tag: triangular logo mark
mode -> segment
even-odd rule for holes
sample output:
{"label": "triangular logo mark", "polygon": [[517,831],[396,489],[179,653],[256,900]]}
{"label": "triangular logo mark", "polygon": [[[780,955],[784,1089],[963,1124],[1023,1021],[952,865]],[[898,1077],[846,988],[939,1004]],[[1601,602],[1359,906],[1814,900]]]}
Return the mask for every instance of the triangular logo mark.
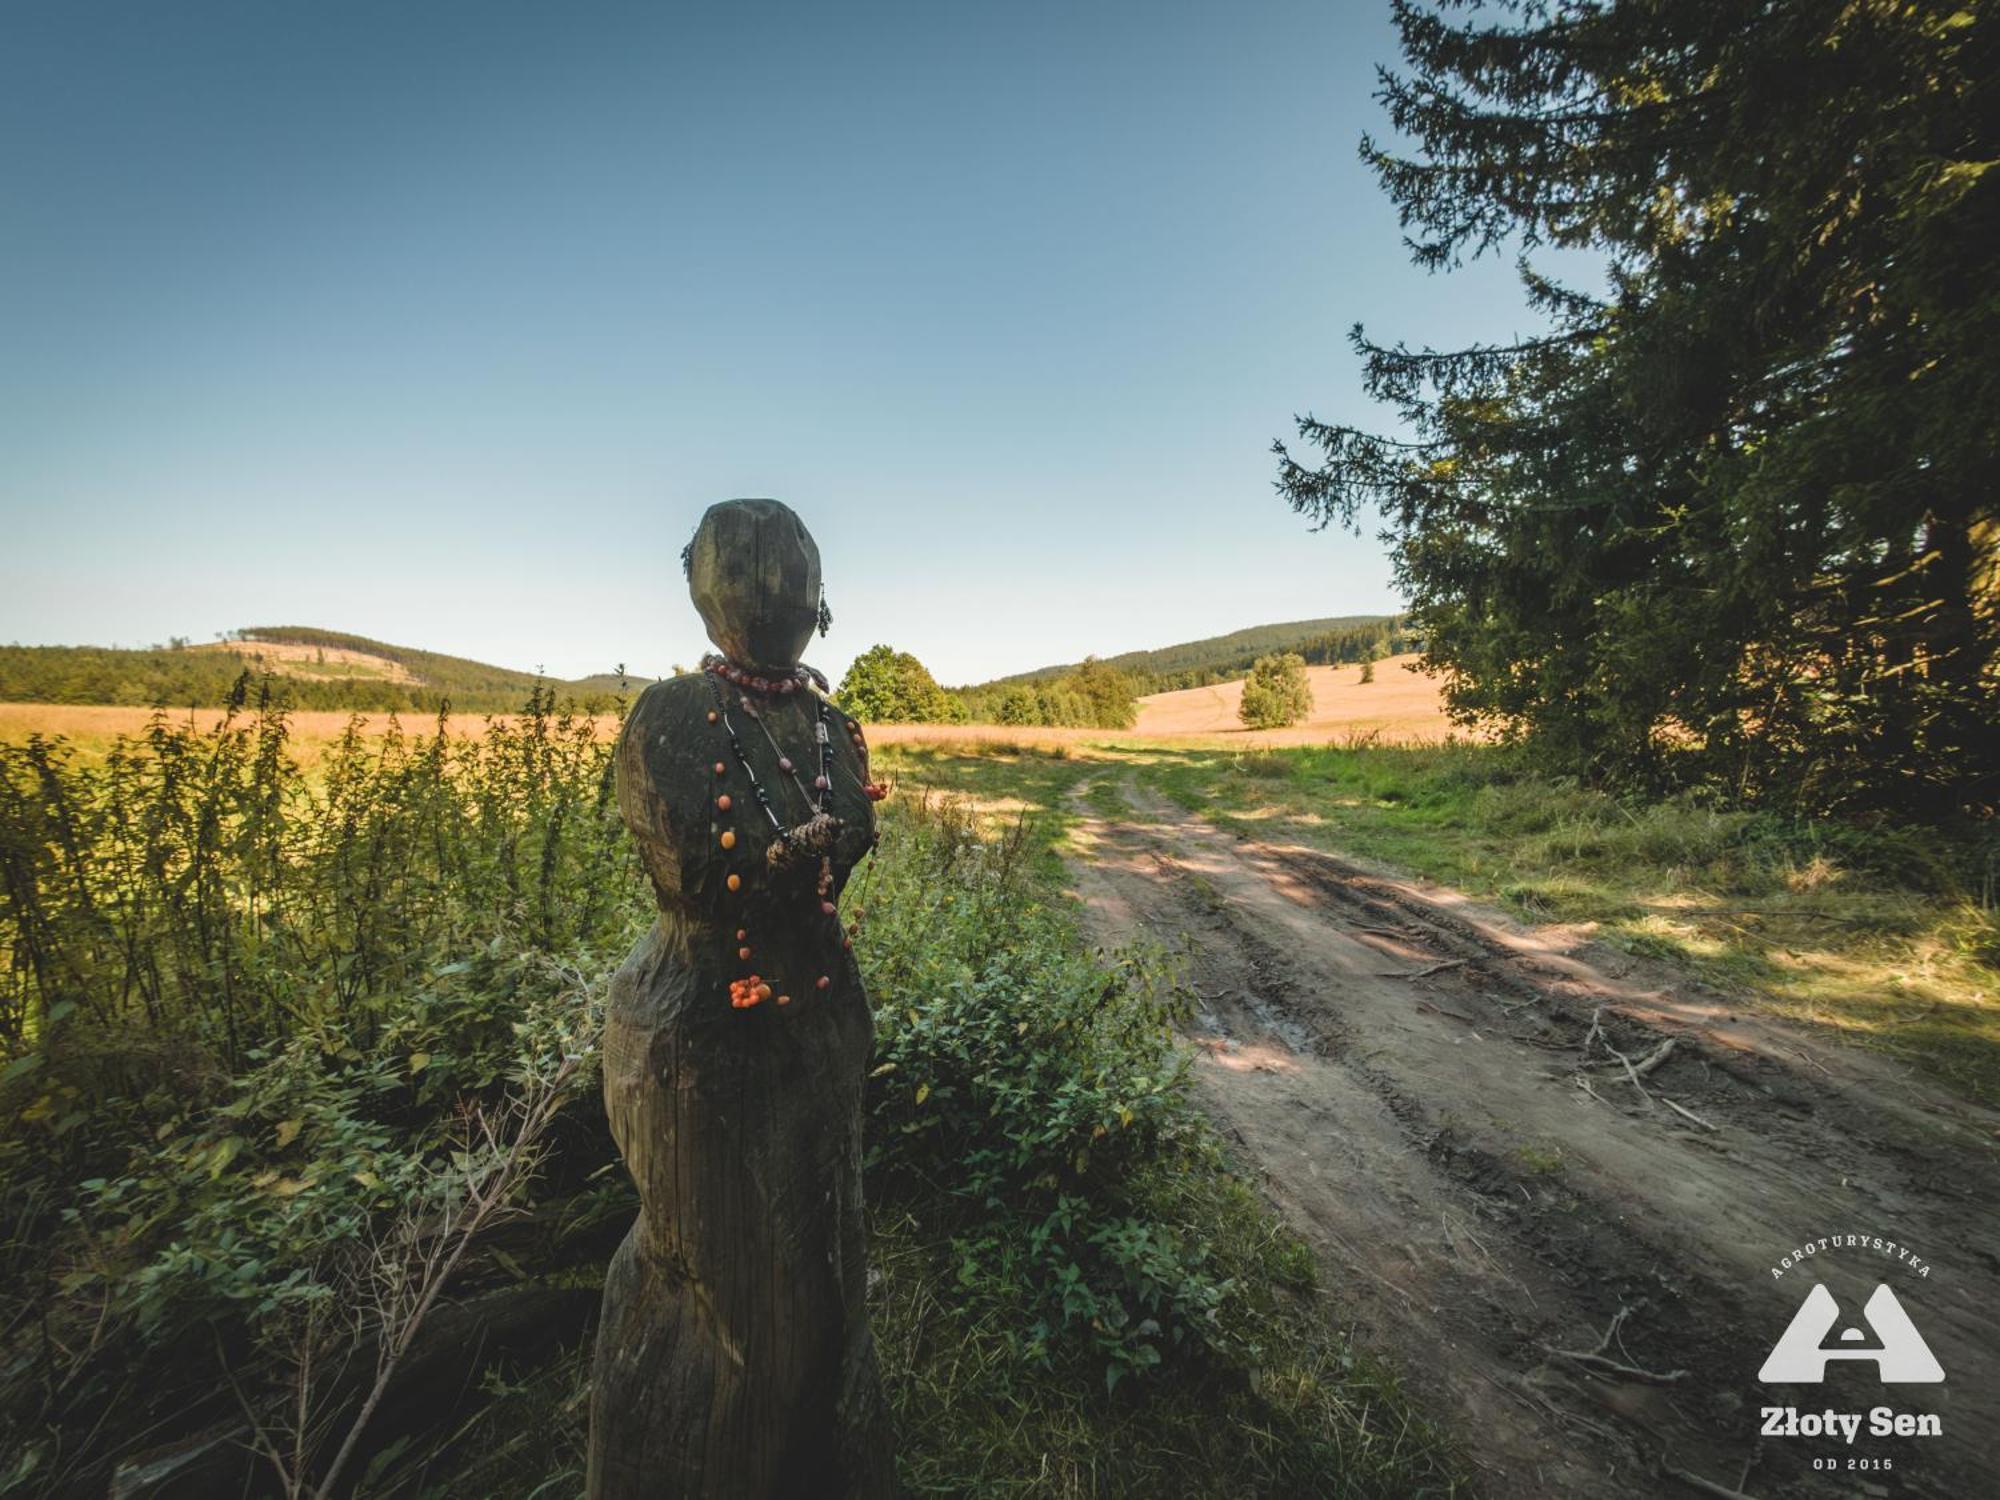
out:
{"label": "triangular logo mark", "polygon": [[[1866,1360],[1875,1362],[1882,1383],[1935,1383],[1945,1380],[1944,1372],[1890,1288],[1880,1283],[1865,1305],[1862,1318],[1879,1340],[1879,1347],[1860,1349],[1822,1348],[1829,1332],[1843,1319],[1838,1301],[1823,1284],[1815,1284],[1760,1370],[1758,1379],[1764,1383],[1816,1383],[1824,1380],[1827,1360]],[[1849,1328],[1841,1334],[1842,1339],[1861,1338],[1859,1329]]]}

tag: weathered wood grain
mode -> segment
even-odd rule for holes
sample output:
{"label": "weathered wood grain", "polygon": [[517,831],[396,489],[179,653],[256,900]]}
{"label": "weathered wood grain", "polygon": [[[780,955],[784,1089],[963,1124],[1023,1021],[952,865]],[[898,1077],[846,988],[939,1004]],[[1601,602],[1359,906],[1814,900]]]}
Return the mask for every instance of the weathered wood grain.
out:
{"label": "weathered wood grain", "polygon": [[[868,1321],[860,1170],[863,1085],[873,1037],[868,1000],[837,920],[821,912],[816,865],[774,873],[764,857],[773,834],[716,724],[709,679],[699,674],[653,685],[634,707],[617,750],[618,799],[658,898],[661,915],[613,979],[604,1042],[605,1100],[614,1135],[637,1185],[643,1209],[608,1273],[595,1362],[588,1491],[597,1500],[681,1497],[887,1496],[894,1491],[889,1435]],[[873,844],[873,807],[861,790],[860,758],[835,715],[833,811],[844,823],[831,855],[837,890]],[[812,694],[766,702],[765,722],[810,782],[817,764]],[[802,823],[811,810],[802,791],[776,769],[777,752],[738,713],[737,725],[783,820]],[[728,983],[753,971],[773,985],[773,998],[745,1011],[730,1008]],[[781,568],[777,587],[806,582]]]}

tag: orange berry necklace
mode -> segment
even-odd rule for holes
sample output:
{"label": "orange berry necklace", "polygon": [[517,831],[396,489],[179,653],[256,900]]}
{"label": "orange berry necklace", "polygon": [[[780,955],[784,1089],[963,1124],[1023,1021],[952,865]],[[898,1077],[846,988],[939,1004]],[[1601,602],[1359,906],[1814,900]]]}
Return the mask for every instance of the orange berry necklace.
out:
{"label": "orange berry necklace", "polygon": [[[843,948],[852,948],[852,937],[841,928],[834,898],[830,850],[844,823],[830,809],[834,764],[824,677],[802,665],[789,676],[776,679],[747,671],[713,655],[702,662],[715,704],[708,717],[723,728],[735,759],[749,783],[753,800],[763,811],[776,835],[766,851],[767,862],[775,871],[817,854],[819,867],[815,893],[820,917],[830,923]],[[789,696],[816,685],[822,690],[815,697],[814,735],[819,754],[819,768],[809,792],[793,761],[774,736],[749,695]],[[743,691],[737,707],[758,726],[776,755],[778,772],[792,781],[806,805],[807,821],[789,828],[778,814],[737,729],[720,685],[725,679]],[[746,1010],[774,997],[773,986],[754,971],[731,982],[729,989],[731,1007]],[[736,929],[737,959],[747,965],[754,954],[745,928]],[[735,829],[725,828],[718,834],[718,846],[727,853],[739,843]],[[849,719],[848,728],[866,771],[865,749],[856,724]],[[725,791],[714,798],[716,813],[728,814],[735,804]],[[864,780],[860,784],[870,800],[878,800],[887,790]],[[732,893],[741,888],[740,874],[730,871],[726,884]],[[832,976],[822,973],[815,982],[816,990],[829,990]],[[718,759],[713,768],[718,779],[727,773],[727,763]],[[774,994],[780,1007],[791,1003],[789,993]]]}

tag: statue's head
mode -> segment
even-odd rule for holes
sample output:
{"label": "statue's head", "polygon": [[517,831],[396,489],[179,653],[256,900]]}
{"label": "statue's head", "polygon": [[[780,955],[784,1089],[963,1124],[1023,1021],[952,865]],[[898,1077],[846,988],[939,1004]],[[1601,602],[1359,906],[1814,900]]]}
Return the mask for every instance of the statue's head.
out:
{"label": "statue's head", "polygon": [[691,596],[712,642],[731,661],[748,668],[780,672],[796,667],[819,618],[821,599],[820,561],[815,541],[791,508],[774,499],[732,499],[710,507],[697,527],[687,557]]}

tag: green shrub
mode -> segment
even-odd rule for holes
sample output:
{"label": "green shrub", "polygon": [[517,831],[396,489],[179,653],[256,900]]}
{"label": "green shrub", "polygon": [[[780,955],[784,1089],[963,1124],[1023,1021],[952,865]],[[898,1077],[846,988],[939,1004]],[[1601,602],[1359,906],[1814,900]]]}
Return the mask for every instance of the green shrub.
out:
{"label": "green shrub", "polygon": [[1259,657],[1246,680],[1239,710],[1240,722],[1252,729],[1285,727],[1300,722],[1310,715],[1313,703],[1304,660],[1296,653]]}
{"label": "green shrub", "polygon": [[888,815],[893,854],[869,875],[869,978],[880,1007],[868,1135],[872,1191],[948,1226],[966,1295],[1006,1303],[1021,1354],[1036,1360],[1083,1352],[1102,1362],[1107,1383],[1157,1364],[1175,1347],[1210,1343],[1231,1284],[1208,1270],[1206,1248],[1150,1214],[1131,1186],[1149,1165],[1190,1148],[1199,1137],[1172,1028],[1180,1004],[1160,967],[1137,952],[1101,959],[1078,950],[1070,914],[1043,901],[1019,845],[982,841],[963,807],[922,800]]}
{"label": "green shrub", "polygon": [[[569,1107],[507,1199],[521,1222],[453,1274],[454,1295],[517,1281],[591,1286],[633,1205],[591,1086],[601,984],[652,912],[610,797],[607,744],[538,693],[526,714],[475,739],[351,732],[308,774],[288,759],[284,713],[272,705],[201,734],[165,720],[88,766],[55,743],[0,750],[0,939],[29,961],[0,974],[1,1317],[36,1334],[0,1380],[0,1491],[102,1488],[104,1457],[181,1432],[195,1403],[243,1399],[283,1430],[288,1365],[317,1339],[338,1364],[380,1331],[366,1289],[416,1256],[495,1168],[507,1141],[479,1129],[528,1092],[560,1086]],[[1191,1106],[1174,1030],[1180,1003],[1156,957],[1083,951],[1045,823],[985,834],[964,805],[902,796],[884,807],[884,843],[847,896],[877,1010],[866,1171],[879,1256],[890,1227],[888,1289],[950,1328],[949,1358],[889,1315],[884,1375],[903,1415],[937,1411],[966,1444],[915,1443],[914,1487],[935,1491],[1028,1490],[1046,1454],[1137,1492],[1157,1492],[1193,1452],[1205,1477],[1245,1473],[1243,1494],[1297,1494],[1337,1475],[1339,1493],[1406,1493],[1408,1475],[1443,1473],[1436,1439],[1342,1349],[1296,1294],[1310,1283],[1310,1254],[1266,1219]],[[569,1358],[490,1389],[489,1410],[454,1433],[425,1433],[383,1464],[448,1471],[487,1433],[521,1487],[576,1488],[582,1423],[581,1363]],[[1007,767],[1008,786],[1052,804],[1082,769],[1044,756]],[[518,1450],[527,1411],[569,1424],[544,1455]],[[445,1492],[487,1494],[474,1477]]]}

